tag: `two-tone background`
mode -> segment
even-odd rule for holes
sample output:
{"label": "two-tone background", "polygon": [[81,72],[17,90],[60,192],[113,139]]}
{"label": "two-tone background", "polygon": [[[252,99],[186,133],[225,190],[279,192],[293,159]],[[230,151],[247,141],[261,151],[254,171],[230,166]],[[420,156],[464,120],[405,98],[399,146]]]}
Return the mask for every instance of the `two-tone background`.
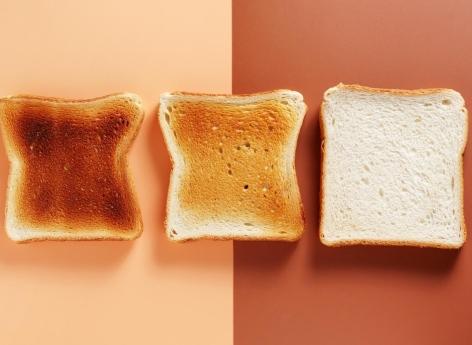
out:
{"label": "two-tone background", "polygon": [[[467,0],[409,0],[386,1],[364,0],[263,0],[81,1],[1,1],[0,6],[0,95],[23,93],[73,98],[88,98],[121,91],[135,92],[143,98],[148,113],[130,156],[145,227],[142,237],[134,242],[75,242],[16,245],[8,240],[0,230],[0,344],[312,344],[472,344],[472,246],[468,242],[460,252],[433,249],[362,247],[334,249],[323,247],[318,240],[319,146],[318,112],[323,90],[340,82],[399,88],[446,87],[458,89],[472,109],[472,3]],[[159,93],[176,90],[218,93],[247,93],[288,87],[303,93],[309,108],[300,136],[297,154],[297,170],[306,216],[306,231],[300,243],[199,242],[173,245],[164,237],[163,224],[170,163],[155,114]],[[469,189],[472,177],[471,155],[465,150],[465,216],[472,216]],[[5,150],[0,144],[0,208],[3,209],[8,170]],[[5,221],[0,211],[0,225]]]}

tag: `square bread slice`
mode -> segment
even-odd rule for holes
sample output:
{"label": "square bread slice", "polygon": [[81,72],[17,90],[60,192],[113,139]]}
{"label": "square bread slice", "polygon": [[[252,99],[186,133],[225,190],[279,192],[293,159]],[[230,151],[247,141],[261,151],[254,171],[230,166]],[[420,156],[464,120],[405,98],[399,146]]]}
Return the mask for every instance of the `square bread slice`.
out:
{"label": "square bread slice", "polygon": [[141,215],[134,192],[128,169],[127,153],[142,123],[144,113],[140,98],[133,94],[116,94],[96,99],[76,101],[32,96],[14,96],[0,99],[0,126],[10,163],[6,208],[6,230],[10,239],[19,242],[46,240],[122,240],[138,238],[142,231]]}
{"label": "square bread slice", "polygon": [[464,106],[464,100],[458,92],[448,89],[397,90],[391,89],[377,89],[353,85],[339,85],[325,91],[320,120],[322,131],[322,168],[320,230],[321,242],[329,246],[360,244],[401,245],[447,248],[460,248],[466,237],[463,207],[463,178],[462,157],[467,137],[467,112]]}
{"label": "square bread slice", "polygon": [[182,241],[203,238],[214,239],[275,240],[293,241],[300,237],[304,228],[304,220],[294,163],[298,135],[306,110],[302,95],[285,89],[271,92],[240,96],[179,93],[163,93],[160,98],[159,119],[173,164],[168,195],[166,225],[166,233],[171,240]]}

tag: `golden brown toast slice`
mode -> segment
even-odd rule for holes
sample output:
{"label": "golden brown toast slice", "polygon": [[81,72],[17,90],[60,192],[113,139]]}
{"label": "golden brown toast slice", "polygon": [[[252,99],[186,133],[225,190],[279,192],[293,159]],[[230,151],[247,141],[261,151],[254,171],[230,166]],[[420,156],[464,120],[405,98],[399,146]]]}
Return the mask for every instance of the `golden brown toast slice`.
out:
{"label": "golden brown toast slice", "polygon": [[167,208],[166,231],[169,238],[176,241],[182,241],[201,238],[255,240],[297,240],[303,232],[304,218],[294,165],[297,138],[306,110],[302,95],[291,90],[280,90],[271,92],[240,96],[175,93],[162,94],[160,100],[159,119],[173,163],[173,169],[169,188]]}
{"label": "golden brown toast slice", "polygon": [[11,166],[7,192],[6,225],[7,234],[12,240],[20,242],[39,240],[113,240],[135,239],[142,231],[142,219],[128,171],[127,153],[138,132],[144,116],[141,100],[134,94],[116,94],[96,99],[76,101],[30,96],[14,96],[0,99],[0,125]]}

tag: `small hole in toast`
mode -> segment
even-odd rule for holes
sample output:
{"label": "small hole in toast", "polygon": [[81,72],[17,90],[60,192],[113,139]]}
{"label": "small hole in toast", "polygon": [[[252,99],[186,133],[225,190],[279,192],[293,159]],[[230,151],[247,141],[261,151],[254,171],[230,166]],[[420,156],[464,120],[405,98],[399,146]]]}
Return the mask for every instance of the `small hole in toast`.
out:
{"label": "small hole in toast", "polygon": [[443,99],[441,103],[444,105],[450,105],[452,103],[451,100],[447,99]]}

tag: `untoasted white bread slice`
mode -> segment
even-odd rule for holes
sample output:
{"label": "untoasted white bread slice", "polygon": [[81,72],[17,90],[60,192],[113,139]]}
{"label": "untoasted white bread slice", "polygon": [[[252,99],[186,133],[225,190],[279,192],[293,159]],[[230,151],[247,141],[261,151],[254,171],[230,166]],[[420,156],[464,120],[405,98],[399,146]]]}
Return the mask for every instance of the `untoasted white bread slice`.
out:
{"label": "untoasted white bread slice", "polygon": [[306,110],[302,95],[294,91],[280,90],[272,92],[238,96],[177,93],[163,93],[160,98],[159,119],[173,164],[167,203],[166,234],[175,242],[203,238],[218,239],[265,240],[297,240],[303,232],[304,220],[294,164],[296,146],[298,135]]}
{"label": "untoasted white bread slice", "polygon": [[22,242],[42,240],[117,240],[134,239],[142,233],[142,220],[128,169],[127,153],[140,127],[144,115],[141,100],[134,94],[117,94],[95,99],[78,101],[32,96],[15,96],[0,99],[0,126],[10,162],[6,212],[6,232],[13,241]]}
{"label": "untoasted white bread slice", "polygon": [[322,180],[320,226],[320,238],[324,244],[332,246],[359,244],[403,245],[449,248],[460,248],[466,237],[463,207],[463,186],[462,157],[467,137],[467,112],[464,106],[464,100],[458,92],[448,89],[392,90],[341,84],[325,92],[320,121],[322,130]]}

